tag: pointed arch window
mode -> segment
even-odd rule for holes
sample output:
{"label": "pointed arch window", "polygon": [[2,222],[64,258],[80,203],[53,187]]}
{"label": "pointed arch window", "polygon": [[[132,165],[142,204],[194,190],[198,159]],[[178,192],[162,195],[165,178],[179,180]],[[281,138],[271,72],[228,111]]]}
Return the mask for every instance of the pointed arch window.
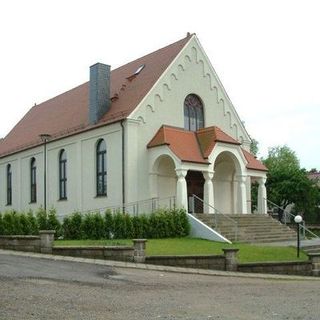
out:
{"label": "pointed arch window", "polygon": [[184,105],[184,128],[187,130],[191,131],[195,131],[200,129],[204,127],[204,117],[203,106],[202,102],[198,96],[194,94],[190,94],[185,98]]}
{"label": "pointed arch window", "polygon": [[66,200],[67,198],[67,157],[66,152],[63,148],[60,152],[59,157],[59,199],[62,200]]}
{"label": "pointed arch window", "polygon": [[9,164],[8,163],[6,172],[7,184],[7,205],[11,205],[12,203],[12,174],[11,165]]}
{"label": "pointed arch window", "polygon": [[35,203],[37,200],[37,191],[36,176],[36,172],[37,168],[36,167],[36,159],[34,158],[32,158],[30,164],[30,201],[31,203]]}
{"label": "pointed arch window", "polygon": [[107,194],[107,161],[106,157],[107,153],[106,148],[106,144],[105,142],[102,138],[100,141],[99,139],[96,149],[96,192],[97,196],[106,196]]}

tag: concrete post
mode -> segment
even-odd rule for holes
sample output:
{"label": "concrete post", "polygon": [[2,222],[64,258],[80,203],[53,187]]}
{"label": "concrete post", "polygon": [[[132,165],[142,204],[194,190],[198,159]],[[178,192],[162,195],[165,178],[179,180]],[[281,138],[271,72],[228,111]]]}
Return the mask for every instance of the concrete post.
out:
{"label": "concrete post", "polygon": [[52,254],[52,250],[54,238],[55,231],[53,230],[41,230],[39,231],[40,239],[40,251],[41,253]]}
{"label": "concrete post", "polygon": [[237,271],[238,269],[238,265],[237,254],[239,250],[240,249],[235,249],[229,248],[231,249],[222,249],[224,253],[225,257],[225,270],[228,271]]}
{"label": "concrete post", "polygon": [[204,213],[214,214],[214,193],[213,184],[212,180],[214,175],[214,172],[203,172],[204,180],[205,178],[204,189],[204,203],[205,201],[204,208]]}
{"label": "concrete post", "polygon": [[185,178],[187,174],[187,170],[181,169],[176,169],[177,180],[176,191],[176,203],[178,208],[186,209],[187,211],[188,207],[187,186],[186,180]]}
{"label": "concrete post", "polygon": [[144,263],[145,261],[145,252],[147,239],[133,239],[134,255],[134,262],[140,263]]}
{"label": "concrete post", "polygon": [[259,179],[258,184],[259,182],[258,193],[258,213],[263,214],[267,214],[267,207],[266,198],[267,196],[265,184],[266,182],[266,178],[263,177]]}
{"label": "concrete post", "polygon": [[320,276],[320,253],[308,253],[309,261],[310,261],[312,265],[312,276]]}

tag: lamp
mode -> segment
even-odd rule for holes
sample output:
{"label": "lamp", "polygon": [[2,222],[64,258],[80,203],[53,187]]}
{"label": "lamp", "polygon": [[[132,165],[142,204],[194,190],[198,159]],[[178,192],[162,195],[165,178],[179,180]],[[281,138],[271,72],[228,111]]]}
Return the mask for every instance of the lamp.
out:
{"label": "lamp", "polygon": [[294,220],[297,225],[297,258],[299,258],[300,246],[300,223],[302,222],[302,218],[301,215],[296,215],[294,218]]}
{"label": "lamp", "polygon": [[47,204],[46,197],[47,190],[46,186],[47,182],[46,180],[47,164],[47,149],[46,145],[49,140],[50,140],[51,136],[50,134],[44,133],[45,134],[40,134],[39,136],[44,144],[44,180],[44,210],[46,211]]}

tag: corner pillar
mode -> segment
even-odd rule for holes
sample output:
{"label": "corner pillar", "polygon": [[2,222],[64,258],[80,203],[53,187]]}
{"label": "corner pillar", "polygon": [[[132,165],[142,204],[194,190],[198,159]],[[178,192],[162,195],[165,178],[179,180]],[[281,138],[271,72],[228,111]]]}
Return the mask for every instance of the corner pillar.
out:
{"label": "corner pillar", "polygon": [[176,169],[177,180],[176,191],[176,204],[178,208],[183,208],[187,210],[188,208],[187,189],[187,185],[186,180],[185,178],[187,174],[187,170],[183,169]]}
{"label": "corner pillar", "polygon": [[203,172],[204,180],[205,178],[204,189],[204,213],[214,214],[214,192],[213,181],[212,181],[214,174],[214,172],[206,171],[208,172]]}
{"label": "corner pillar", "polygon": [[258,180],[259,185],[258,190],[258,212],[261,214],[267,214],[267,204],[266,200],[267,196],[265,184],[266,183],[266,179],[267,178],[263,177]]}
{"label": "corner pillar", "polygon": [[242,211],[239,213],[243,214],[247,214],[248,213],[247,206],[247,193],[246,186],[247,176],[243,175],[239,175],[238,177],[239,187],[240,205],[238,208]]}

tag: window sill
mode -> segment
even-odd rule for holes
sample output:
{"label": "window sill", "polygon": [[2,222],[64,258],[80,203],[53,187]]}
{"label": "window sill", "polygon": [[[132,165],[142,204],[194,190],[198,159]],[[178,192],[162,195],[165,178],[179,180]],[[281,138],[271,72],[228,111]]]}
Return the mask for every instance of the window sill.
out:
{"label": "window sill", "polygon": [[104,195],[97,195],[93,198],[106,198],[107,196],[107,194],[102,194]]}
{"label": "window sill", "polygon": [[36,204],[38,202],[36,201],[30,201],[29,204]]}
{"label": "window sill", "polygon": [[61,202],[63,202],[68,200],[68,198],[60,198],[56,201]]}

